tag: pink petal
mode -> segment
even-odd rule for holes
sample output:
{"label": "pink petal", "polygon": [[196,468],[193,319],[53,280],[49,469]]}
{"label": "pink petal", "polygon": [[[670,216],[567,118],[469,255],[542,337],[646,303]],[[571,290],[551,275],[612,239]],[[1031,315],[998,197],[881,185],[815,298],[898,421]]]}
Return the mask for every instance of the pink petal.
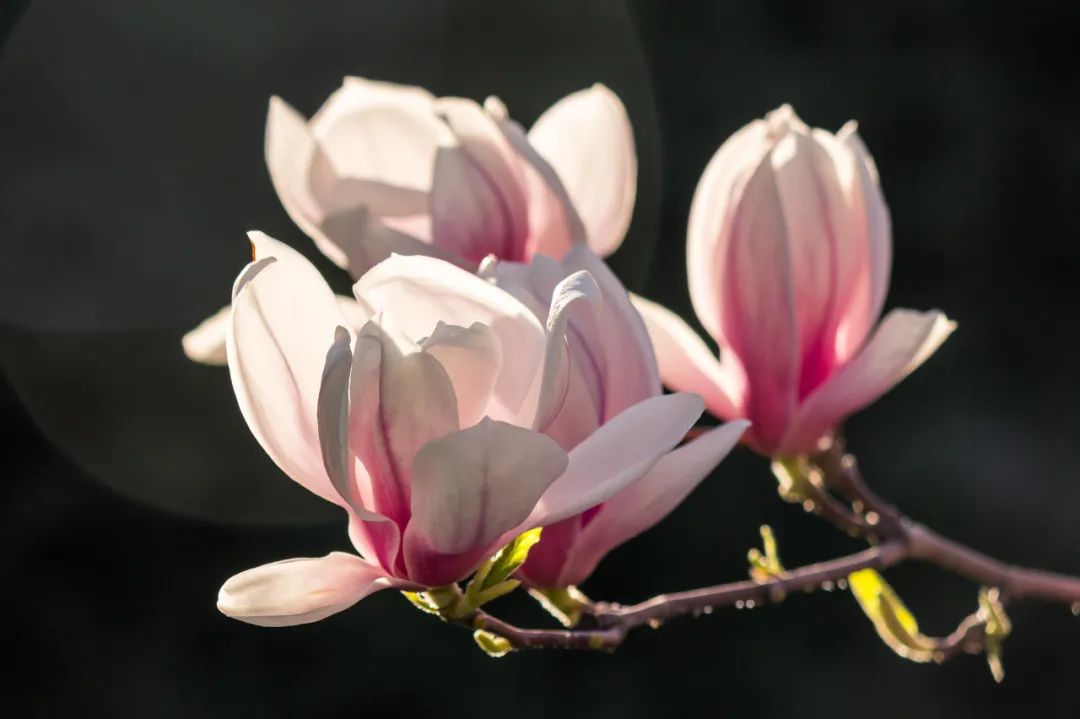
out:
{"label": "pink petal", "polygon": [[338,493],[355,511],[365,512],[353,475],[353,459],[349,447],[349,385],[353,357],[351,349],[352,335],[343,327],[337,327],[334,341],[327,353],[317,404],[318,430],[323,461],[327,474]]}
{"label": "pink petal", "polygon": [[955,328],[955,324],[939,311],[920,312],[899,309],[891,312],[886,316],[866,346],[849,362],[804,401],[780,449],[781,453],[790,454],[812,450],[818,439],[846,417],[871,403],[899,382],[925,361],[944,341]]}
{"label": "pink petal", "polygon": [[593,332],[584,333],[582,339],[594,347],[594,353],[603,358],[602,370],[605,393],[603,416],[605,420],[646,398],[660,394],[661,386],[657,360],[643,319],[633,305],[626,289],[606,264],[587,245],[577,245],[568,252],[563,263],[566,270],[585,270],[591,274],[601,290],[602,300]]}
{"label": "pink petal", "polygon": [[829,134],[822,131],[809,132],[800,128],[790,132],[779,141],[770,156],[786,229],[794,290],[799,349],[802,356],[798,396],[805,396],[823,381],[838,363],[834,338],[838,321],[865,265],[866,251],[861,233],[856,233],[852,221],[851,189],[854,174],[852,155]]}
{"label": "pink petal", "polygon": [[678,444],[700,416],[704,408],[701,398],[695,395],[681,393],[656,397],[644,401],[625,411],[604,425],[570,452],[570,462],[565,473],[549,487],[521,529],[551,524],[584,511],[605,501],[644,475],[665,453]]}
{"label": "pink petal", "polygon": [[477,425],[429,442],[417,454],[413,469],[412,519],[405,535],[405,555],[410,577],[423,583],[440,584],[458,580],[474,568],[476,562],[497,549],[496,541],[523,522],[544,492],[567,468],[567,455],[550,439],[540,434],[505,423],[484,419]]}
{"label": "pink petal", "polygon": [[722,339],[721,316],[721,288],[726,282],[726,267],[729,250],[731,218],[735,210],[733,203],[742,187],[771,148],[771,143],[768,138],[768,126],[764,120],[755,120],[735,133],[721,145],[708,164],[695,190],[689,217],[686,257],[690,294],[696,314],[707,332],[715,339]]}
{"label": "pink petal", "polygon": [[739,416],[745,392],[745,377],[732,356],[720,362],[702,340],[680,317],[666,308],[642,297],[634,295],[631,300],[644,321],[655,351],[664,384],[674,391],[697,393],[702,396],[709,412],[718,417],[731,420]]}
{"label": "pink petal", "polygon": [[552,293],[551,304],[547,316],[547,336],[543,370],[536,415],[532,425],[536,430],[545,431],[561,410],[567,395],[570,379],[570,370],[568,352],[566,344],[566,333],[571,311],[576,306],[581,307],[585,312],[594,311],[601,300],[600,290],[592,276],[587,271],[577,271],[558,283]]}
{"label": "pink petal", "polygon": [[527,560],[514,575],[528,586],[544,589],[552,589],[566,586],[561,577],[567,575],[566,570],[578,538],[589,517],[594,513],[595,509],[576,515],[555,523],[544,526],[540,543],[529,552]]}
{"label": "pink petal", "polygon": [[[577,299],[590,299],[577,311],[569,312],[566,318],[557,322],[559,334],[548,333],[547,346],[547,375],[540,375],[549,384],[538,387],[538,394],[542,394],[542,408],[537,417],[527,419],[567,450],[571,449],[600,425],[603,418],[603,358],[593,354],[588,334],[595,333],[597,322],[596,314],[601,311],[601,298],[594,293],[584,291]],[[553,297],[569,271],[563,264],[543,255],[538,255],[528,264],[492,260],[481,266],[480,274],[511,294],[533,310],[537,318],[547,323],[553,319],[550,315]]]}
{"label": "pink petal", "polygon": [[362,465],[358,465],[350,446],[350,382],[353,356],[350,346],[353,337],[345,328],[339,327],[333,344],[327,354],[318,401],[319,438],[326,472],[341,497],[347,501],[350,511],[350,529],[358,549],[365,558],[378,560],[381,566],[388,569],[393,568],[400,541],[399,527],[388,518],[365,507],[365,496],[370,506],[375,506],[371,496],[372,480]]}
{"label": "pink petal", "polygon": [[409,518],[412,465],[417,452],[426,442],[458,430],[458,410],[453,386],[446,371],[436,358],[419,351],[404,351],[375,319],[366,325],[358,336],[352,366],[349,434],[352,450],[361,461],[370,480],[370,501],[366,495],[363,503],[372,510],[390,518],[400,527],[404,527]]}
{"label": "pink petal", "polygon": [[512,120],[502,119],[499,124],[506,139],[519,155],[527,202],[529,234],[524,259],[530,260],[542,254],[558,260],[573,246],[586,241],[586,229],[555,169],[530,143],[522,127]]}
{"label": "pink petal", "polygon": [[852,190],[852,224],[857,230],[863,246],[862,255],[864,263],[850,301],[838,323],[837,336],[837,354],[844,360],[849,359],[860,347],[880,314],[888,287],[891,264],[891,219],[879,185],[877,170],[873,160],[857,133],[855,122],[848,122],[836,136],[836,142],[841,143],[852,157],[853,175]]}
{"label": "pink petal", "polygon": [[431,201],[432,235],[434,244],[477,263],[490,253],[504,259],[525,260],[529,232],[527,199],[519,156],[507,141],[497,122],[474,102],[455,98],[440,100],[438,106],[456,139],[457,143],[439,148],[435,159]]}
{"label": "pink petal", "polygon": [[257,567],[233,576],[220,589],[217,605],[220,612],[232,618],[260,626],[290,626],[315,622],[346,609],[373,592],[392,587],[407,588],[411,585],[390,578],[380,569],[351,554],[334,552],[320,558],[302,558],[285,560]]}
{"label": "pink petal", "polygon": [[743,194],[734,211],[724,279],[722,352],[729,346],[747,375],[746,415],[755,423],[751,433],[756,443],[768,447],[779,441],[793,413],[798,393],[800,360],[792,263],[789,243],[772,164],[767,160],[760,163],[746,184]]}
{"label": "pink petal", "polygon": [[[565,326],[567,355],[565,379],[560,355],[552,354],[549,368],[557,379],[548,389],[544,399],[548,408],[539,425],[565,448],[572,448],[605,421],[637,402],[660,393],[660,382],[654,354],[641,317],[631,304],[626,290],[606,265],[583,243],[571,249],[560,263],[539,255],[530,263],[491,262],[482,267],[481,273],[531,307],[539,317],[551,323],[548,300],[561,280],[575,272],[587,272],[596,283],[599,292],[582,311],[569,312],[560,324]],[[549,342],[549,348],[558,348],[558,342]]]}
{"label": "pink petal", "polygon": [[486,259],[477,270],[479,276],[506,291],[530,309],[540,322],[546,322],[554,289],[569,273],[562,263],[544,255],[537,255],[528,263],[503,261],[492,256]]}
{"label": "pink petal", "polygon": [[749,425],[744,419],[724,424],[673,450],[661,458],[643,478],[605,502],[577,537],[562,576],[555,587],[581,584],[592,572],[600,560],[612,549],[652,527],[679,505],[716,467],[735,445]]}
{"label": "pink petal", "polygon": [[492,396],[502,363],[501,345],[493,330],[481,323],[474,323],[467,328],[446,324],[440,321],[431,336],[420,343],[424,352],[436,358],[446,371],[452,381],[459,411],[459,426],[466,427],[473,425],[484,416]]}
{"label": "pink petal", "polygon": [[361,303],[375,310],[386,310],[405,334],[418,340],[428,336],[434,329],[436,320],[463,327],[479,322],[491,328],[499,339],[503,360],[488,415],[523,425],[531,422],[536,410],[537,390],[535,380],[540,370],[546,341],[544,329],[531,310],[509,294],[469,272],[430,257],[392,257],[376,266],[356,283],[353,289]]}
{"label": "pink petal", "polygon": [[327,351],[334,341],[336,328],[346,323],[333,294],[315,268],[298,253],[261,233],[249,234],[258,260],[247,267],[238,279],[234,291],[232,320],[227,342],[229,369],[240,409],[253,434],[272,459],[290,478],[324,499],[345,506],[345,502],[333,486],[323,466],[317,427],[317,403]]}
{"label": "pink petal", "polygon": [[617,96],[605,86],[598,84],[564,97],[543,113],[528,133],[528,141],[555,169],[584,225],[590,247],[602,257],[612,254],[623,241],[633,213],[637,180],[637,160],[632,129],[625,108]]}

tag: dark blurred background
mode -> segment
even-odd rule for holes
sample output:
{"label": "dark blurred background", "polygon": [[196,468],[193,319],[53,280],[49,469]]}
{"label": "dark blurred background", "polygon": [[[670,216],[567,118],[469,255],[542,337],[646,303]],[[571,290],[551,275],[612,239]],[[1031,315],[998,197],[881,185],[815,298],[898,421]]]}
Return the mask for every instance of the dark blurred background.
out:
{"label": "dark blurred background", "polygon": [[[838,4],[759,2],[482,2],[478,0],[154,2],[31,2],[0,52],[0,416],[6,459],[0,483],[0,608],[8,669],[0,674],[0,702],[11,716],[407,716],[844,717],[1080,716],[1080,621],[1062,607],[1024,603],[1011,608],[1016,630],[1005,646],[1006,681],[997,687],[981,659],[964,657],[941,667],[910,664],[890,654],[847,592],[794,596],[778,607],[726,612],[637,633],[613,656],[529,653],[492,661],[474,647],[468,633],[440,625],[388,592],[315,626],[268,631],[227,620],[213,608],[219,584],[234,572],[285,556],[317,556],[348,543],[339,518],[272,467],[243,426],[223,370],[194,366],[180,354],[179,335],[223,304],[248,250],[242,231],[257,227],[297,246],[333,273],[280,208],[262,163],[266,99],[278,93],[310,115],[347,73],[425,85],[440,94],[500,95],[525,124],[567,92],[601,80],[624,98],[634,122],[641,165],[638,205],[630,237],[611,262],[627,284],[689,316],[683,251],[686,218],[696,178],[719,143],[747,121],[790,101],[808,123],[834,130],[852,116],[876,158],[893,216],[896,259],[888,307],[943,308],[960,329],[925,367],[849,424],[849,439],[874,487],[923,522],[1007,560],[1080,574],[1080,373],[1077,194],[1080,184],[1076,43],[1080,5],[1032,2],[1007,8],[971,1]],[[772,524],[789,567],[833,556],[859,546],[779,500],[765,462],[740,450],[661,526],[610,555],[584,589],[597,598],[631,601],[657,593],[741,578],[760,523]],[[945,633],[975,605],[976,586],[924,567],[904,566],[889,575],[929,633]],[[527,623],[544,617],[518,597],[502,611]],[[5,29],[28,3],[7,1],[0,8]]]}

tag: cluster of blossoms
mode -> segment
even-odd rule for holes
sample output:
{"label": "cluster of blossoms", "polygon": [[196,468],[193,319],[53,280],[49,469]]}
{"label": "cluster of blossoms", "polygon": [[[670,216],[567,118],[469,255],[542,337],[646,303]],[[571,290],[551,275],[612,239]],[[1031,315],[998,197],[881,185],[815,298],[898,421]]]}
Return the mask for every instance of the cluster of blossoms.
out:
{"label": "cluster of blossoms", "polygon": [[[259,443],[288,477],[345,511],[354,552],[280,561],[237,574],[222,586],[218,606],[225,614],[254,624],[287,625],[320,620],[383,588],[429,593],[464,581],[520,535],[542,527],[539,541],[515,570],[516,579],[549,597],[582,583],[610,550],[659,522],[705,478],[740,439],[759,453],[786,458],[808,452],[845,417],[876,399],[931,355],[954,327],[940,312],[892,311],[878,324],[890,274],[890,222],[873,162],[850,123],[836,134],[806,127],[787,105],[744,127],[720,147],[701,178],[692,206],[687,245],[690,293],[700,322],[719,347],[720,359],[684,321],[656,303],[630,296],[601,258],[617,250],[629,225],[636,192],[636,158],[629,120],[619,98],[601,85],[572,94],[550,107],[526,133],[498,99],[436,98],[422,89],[350,78],[309,121],[275,97],[267,122],[266,157],[276,192],[296,224],[355,281],[352,298],[336,296],[313,266],[292,248],[252,232],[253,260],[235,281],[232,304],[184,337],[188,356],[207,363],[227,363],[242,414]],[[687,437],[704,410],[728,422]]]}

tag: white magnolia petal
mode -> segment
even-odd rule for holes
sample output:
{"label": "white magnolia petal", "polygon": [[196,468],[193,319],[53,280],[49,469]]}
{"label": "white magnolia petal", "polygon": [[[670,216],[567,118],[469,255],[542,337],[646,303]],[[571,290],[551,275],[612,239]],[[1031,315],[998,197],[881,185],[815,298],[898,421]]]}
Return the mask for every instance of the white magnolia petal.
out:
{"label": "white magnolia petal", "polygon": [[371,317],[371,313],[352,296],[337,295],[335,298],[337,301],[339,309],[346,322],[346,327],[354,332],[358,331]]}
{"label": "white magnolia petal", "polygon": [[323,237],[341,251],[342,265],[352,277],[358,278],[380,262],[394,255],[427,255],[455,262],[462,262],[460,258],[417,237],[389,226],[385,217],[380,220],[369,205],[362,205],[334,213],[321,222],[319,227]]}
{"label": "white magnolia petal", "polygon": [[507,140],[497,121],[474,102],[458,98],[445,98],[438,101],[437,107],[455,137],[453,144],[439,148],[434,161],[434,176],[431,194],[432,237],[435,244],[477,263],[490,253],[509,260],[525,260],[529,234],[529,211],[521,158]]}
{"label": "white magnolia petal", "polygon": [[[232,306],[227,305],[183,336],[182,344],[186,357],[200,363],[215,366],[227,366],[226,337],[231,318]],[[350,328],[357,329],[370,318],[353,297],[337,296],[339,308],[349,323]]]}
{"label": "white magnolia petal", "polygon": [[[400,231],[419,243],[430,239],[430,223],[427,212],[435,152],[449,131],[435,115],[432,96],[421,89],[349,78],[309,122],[278,97],[271,100],[267,122],[265,154],[274,187],[290,216],[332,261],[355,272],[362,272],[364,255],[376,255],[388,241],[400,239],[378,230],[383,227]],[[339,218],[366,211],[379,220],[379,228],[360,227],[366,233],[350,234],[346,231],[357,223]],[[365,252],[364,238],[377,246]]]}
{"label": "white magnolia petal", "polygon": [[644,477],[605,502],[577,537],[558,586],[580,583],[590,575],[598,562],[612,549],[652,527],[679,505],[713,470],[735,445],[750,423],[744,420],[737,420],[713,429],[664,455]]}
{"label": "white magnolia petal", "polygon": [[315,622],[346,609],[373,592],[396,586],[404,588],[410,586],[386,575],[384,571],[355,555],[339,552],[334,552],[320,558],[299,558],[280,561],[254,568],[231,577],[220,589],[217,604],[219,611],[232,618],[256,625],[269,627],[298,625]]}
{"label": "white magnolia petal", "polygon": [[544,363],[536,414],[533,424],[534,429],[542,430],[551,422],[561,408],[568,386],[568,360],[566,346],[566,332],[571,310],[582,301],[587,302],[594,313],[602,300],[600,289],[592,275],[582,270],[567,276],[554,289],[547,317],[547,336]]}
{"label": "white magnolia petal", "polygon": [[395,256],[376,266],[356,283],[354,291],[359,301],[374,310],[385,310],[405,334],[416,340],[429,336],[437,320],[466,328],[476,322],[489,326],[499,338],[503,360],[494,393],[490,416],[527,425],[535,413],[537,394],[535,380],[542,365],[546,340],[544,329],[530,309],[508,293],[469,272],[433,258]]}
{"label": "white magnolia petal", "polygon": [[478,166],[463,147],[440,148],[435,163],[435,176],[431,200],[432,234],[434,245],[476,264],[490,253],[502,258],[517,260],[524,259],[526,231],[524,224],[524,209],[521,218],[515,219],[504,199],[503,188],[494,184],[484,169]]}
{"label": "white magnolia petal", "polygon": [[362,328],[357,340],[350,385],[351,403],[349,436],[353,450],[366,469],[371,486],[372,509],[391,518],[401,527],[408,521],[412,467],[417,452],[426,442],[458,430],[458,410],[454,390],[447,372],[434,357],[419,351],[404,337],[401,344],[395,341],[392,331],[380,325],[382,317],[377,317]]}
{"label": "white magnolia petal", "polygon": [[701,398],[693,394],[680,393],[651,398],[632,407],[608,422],[570,452],[570,463],[565,473],[548,488],[525,523],[526,528],[551,524],[584,511],[606,500],[643,476],[661,456],[678,444],[700,416],[704,408]]}
{"label": "white magnolia petal", "polygon": [[233,312],[227,340],[228,363],[233,386],[241,412],[261,446],[286,474],[310,491],[334,503],[344,504],[324,470],[318,435],[317,403],[327,351],[339,326],[347,324],[334,295],[312,264],[293,250],[261,233],[249,234],[258,259],[243,270],[234,287]]}
{"label": "white magnolia petal", "polygon": [[226,336],[232,310],[231,305],[227,305],[193,329],[186,333],[182,339],[182,345],[185,355],[191,360],[204,364],[216,366],[223,366],[227,364],[226,345]]}
{"label": "white magnolia petal", "polygon": [[460,427],[467,427],[476,423],[484,416],[492,396],[502,363],[502,352],[499,340],[492,329],[481,323],[474,323],[467,328],[446,324],[440,321],[431,336],[420,343],[424,352],[436,358],[450,376],[457,399]]}
{"label": "white magnolia petal", "polygon": [[[352,341],[352,334],[343,327],[338,327],[333,344],[327,353],[318,400],[317,414],[320,445],[326,472],[338,494],[348,503],[352,513],[357,519],[369,522],[388,522],[388,518],[365,508],[363,494],[359,489],[355,475],[356,465],[350,446],[349,428],[350,384],[353,356],[350,345]],[[397,532],[396,526],[383,531]],[[369,481],[365,473],[363,480]]]}
{"label": "white magnolia petal", "polygon": [[527,134],[529,142],[555,169],[585,227],[589,245],[598,255],[607,256],[619,247],[629,226],[635,201],[637,178],[637,160],[632,129],[626,110],[617,96],[605,86],[598,84],[590,88],[570,94],[544,112]]}
{"label": "white magnolia petal", "polygon": [[406,553],[412,538],[418,538],[427,550],[448,554],[460,554],[485,548],[506,532],[521,524],[530,513],[543,493],[567,469],[568,457],[550,438],[511,424],[484,419],[477,425],[428,443],[417,454],[413,471],[412,518],[406,533]]}
{"label": "white magnolia petal", "polygon": [[324,466],[333,485],[340,495],[355,508],[361,505],[352,481],[352,459],[349,447],[349,380],[352,367],[351,334],[343,327],[337,327],[334,341],[327,353],[317,404],[318,431]]}
{"label": "white magnolia petal", "polygon": [[268,110],[264,149],[265,159],[273,185],[282,204],[292,220],[308,235],[315,239],[321,251],[340,266],[344,266],[345,258],[336,247],[325,241],[319,226],[324,213],[310,189],[309,180],[311,166],[319,149],[305,118],[285,101],[276,96],[271,98]]}
{"label": "white magnolia petal", "polygon": [[514,121],[506,119],[500,122],[500,126],[507,140],[520,156],[528,211],[529,235],[526,251],[526,259],[533,259],[542,255],[557,259],[563,257],[570,248],[586,241],[586,229],[566,189],[554,168],[530,143],[522,127]]}
{"label": "white magnolia petal", "polygon": [[604,418],[611,417],[637,402],[661,392],[661,383],[657,361],[647,329],[639,312],[633,305],[629,294],[617,277],[589,246],[582,244],[574,247],[567,254],[563,263],[567,270],[587,270],[599,286],[603,301],[597,315],[597,322],[590,335],[583,338],[604,359],[603,376],[606,400],[603,408]]}
{"label": "white magnolia petal", "polygon": [[391,187],[418,191],[425,194],[430,189],[435,152],[441,139],[446,137],[445,128],[435,112],[435,98],[422,88],[347,76],[340,88],[331,95],[311,120],[311,132],[340,176],[376,181]]}

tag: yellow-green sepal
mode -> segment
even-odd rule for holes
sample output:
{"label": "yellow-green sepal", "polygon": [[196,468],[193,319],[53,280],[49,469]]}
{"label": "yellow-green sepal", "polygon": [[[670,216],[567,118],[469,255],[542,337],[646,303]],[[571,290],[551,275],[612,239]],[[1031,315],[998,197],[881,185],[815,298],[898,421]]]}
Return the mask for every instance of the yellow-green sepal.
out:
{"label": "yellow-green sepal", "polygon": [[876,570],[864,569],[853,573],[848,578],[852,593],[886,645],[901,657],[917,662],[925,663],[934,660],[938,644],[937,640],[920,633],[917,621],[896,593]]}

